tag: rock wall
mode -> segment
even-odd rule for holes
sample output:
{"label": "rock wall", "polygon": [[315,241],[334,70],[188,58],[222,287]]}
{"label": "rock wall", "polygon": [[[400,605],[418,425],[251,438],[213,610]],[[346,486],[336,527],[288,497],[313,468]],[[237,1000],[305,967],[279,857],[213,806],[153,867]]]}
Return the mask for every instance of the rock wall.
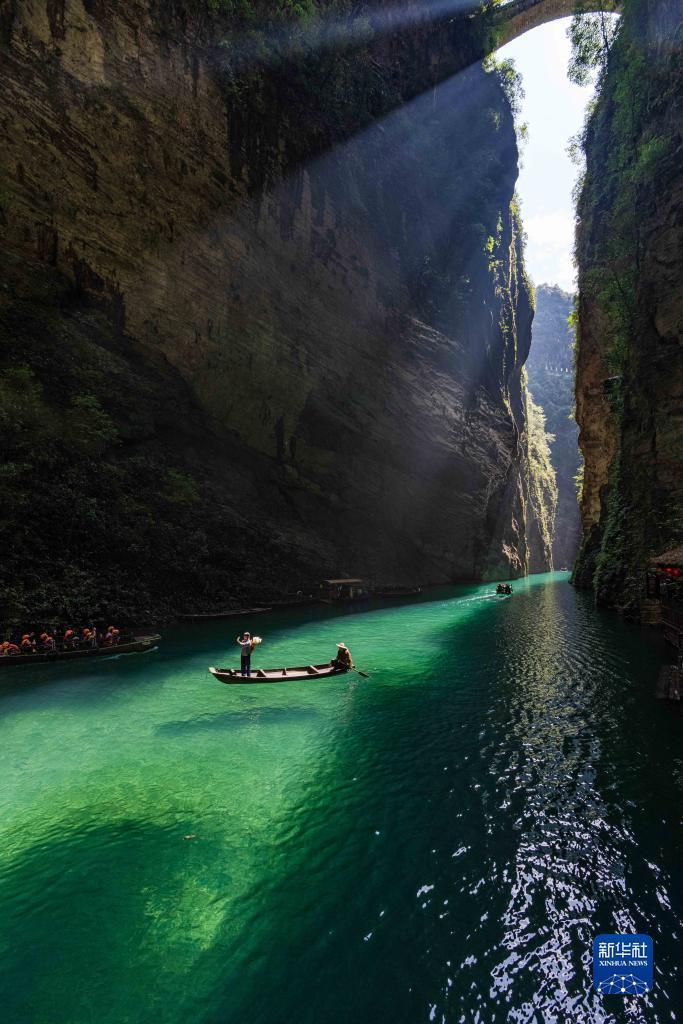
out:
{"label": "rock wall", "polygon": [[[522,376],[532,314],[512,196],[517,172],[517,151],[510,109],[496,75],[469,64],[475,48],[470,23],[416,24],[342,49],[288,21],[224,18],[202,3],[30,1],[0,5],[0,86],[4,100],[0,131],[0,225],[2,248],[0,415],[8,430],[1,528],[4,617],[92,613],[127,617],[225,605],[298,590],[331,573],[421,582],[522,574],[529,568],[527,434]],[[368,11],[344,16],[350,40]]]}
{"label": "rock wall", "polygon": [[579,205],[579,333],[576,394],[581,446],[585,462],[582,502],[583,543],[574,578],[579,585],[594,586],[598,602],[619,607],[629,614],[638,615],[644,587],[644,570],[651,556],[679,544],[683,538],[683,299],[680,287],[683,276],[683,142],[680,5],[672,0],[630,0],[625,8],[622,28],[602,81],[598,103],[586,131],[587,173]]}
{"label": "rock wall", "polygon": [[526,366],[531,394],[544,410],[547,430],[552,437],[550,444],[550,458],[556,474],[558,494],[557,511],[552,543],[553,560],[555,568],[572,567],[579,548],[581,527],[577,497],[577,475],[580,471],[581,463],[578,446],[578,429],[574,416],[574,361],[573,354],[574,336],[567,320],[573,310],[574,300],[572,295],[553,285],[541,284],[535,289],[536,305],[532,329],[532,344]]}

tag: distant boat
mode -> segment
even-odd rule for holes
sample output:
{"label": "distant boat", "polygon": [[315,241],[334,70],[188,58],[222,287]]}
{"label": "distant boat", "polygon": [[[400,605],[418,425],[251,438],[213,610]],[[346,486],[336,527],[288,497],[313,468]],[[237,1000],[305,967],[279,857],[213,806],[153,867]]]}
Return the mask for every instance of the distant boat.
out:
{"label": "distant boat", "polygon": [[94,647],[85,647],[66,650],[41,651],[28,655],[20,654],[0,657],[0,668],[16,667],[44,663],[51,663],[59,661],[146,651],[152,648],[162,637],[158,634],[135,636],[126,641],[119,642],[119,644]]}
{"label": "distant boat", "polygon": [[372,594],[375,596],[390,598],[394,598],[419,595],[422,591],[422,587],[418,586],[403,586],[398,585],[394,586],[381,587],[372,589]]}
{"label": "distant boat", "polygon": [[307,680],[319,680],[347,674],[350,669],[342,669],[327,662],[323,664],[264,670],[262,669],[253,670],[251,676],[242,676],[239,670],[209,667],[208,671],[221,682],[229,684],[276,683]]}
{"label": "distant boat", "polygon": [[320,585],[320,600],[326,604],[365,600],[370,596],[361,578],[342,578],[340,579],[327,579],[322,581]]}

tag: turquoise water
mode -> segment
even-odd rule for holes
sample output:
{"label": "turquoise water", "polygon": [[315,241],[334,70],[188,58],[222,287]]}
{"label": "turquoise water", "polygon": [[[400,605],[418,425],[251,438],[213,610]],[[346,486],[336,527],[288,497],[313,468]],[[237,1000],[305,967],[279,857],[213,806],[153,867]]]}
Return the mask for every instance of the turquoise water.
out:
{"label": "turquoise water", "polygon": [[[349,1022],[539,1022],[676,1021],[683,1012],[681,971],[683,716],[654,697],[654,680],[667,652],[607,614],[601,615],[557,573],[517,582],[513,599],[491,597],[492,585],[473,585],[427,595],[419,602],[351,612],[305,610],[178,630],[154,652],[82,665],[13,670],[3,675],[0,703],[0,1014],[4,1024],[226,1024],[345,1024]],[[256,662],[265,666],[331,658],[336,641],[345,641],[370,677],[256,688],[222,686],[206,674],[207,665],[231,663],[237,628],[250,627],[265,638]],[[590,984],[590,943],[599,931],[649,932],[655,941],[657,988],[642,1000],[594,996]]]}

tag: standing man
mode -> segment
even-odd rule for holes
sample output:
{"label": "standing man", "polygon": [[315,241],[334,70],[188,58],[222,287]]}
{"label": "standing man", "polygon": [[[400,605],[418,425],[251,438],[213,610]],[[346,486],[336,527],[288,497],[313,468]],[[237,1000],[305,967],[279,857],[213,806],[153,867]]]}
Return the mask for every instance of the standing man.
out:
{"label": "standing man", "polygon": [[241,676],[250,677],[251,673],[250,663],[252,648],[252,640],[249,632],[244,632],[242,640],[238,635],[236,642],[241,646]]}

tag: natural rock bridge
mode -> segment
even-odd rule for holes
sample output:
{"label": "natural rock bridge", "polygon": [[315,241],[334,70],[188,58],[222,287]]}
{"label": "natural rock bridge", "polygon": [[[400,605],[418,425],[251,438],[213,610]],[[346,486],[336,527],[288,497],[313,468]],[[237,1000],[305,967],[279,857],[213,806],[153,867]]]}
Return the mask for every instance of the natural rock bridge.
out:
{"label": "natural rock bridge", "polygon": [[493,13],[493,23],[496,29],[496,46],[502,46],[528,31],[548,22],[579,14],[603,11],[610,13],[620,12],[621,0],[513,0],[496,7]]}

